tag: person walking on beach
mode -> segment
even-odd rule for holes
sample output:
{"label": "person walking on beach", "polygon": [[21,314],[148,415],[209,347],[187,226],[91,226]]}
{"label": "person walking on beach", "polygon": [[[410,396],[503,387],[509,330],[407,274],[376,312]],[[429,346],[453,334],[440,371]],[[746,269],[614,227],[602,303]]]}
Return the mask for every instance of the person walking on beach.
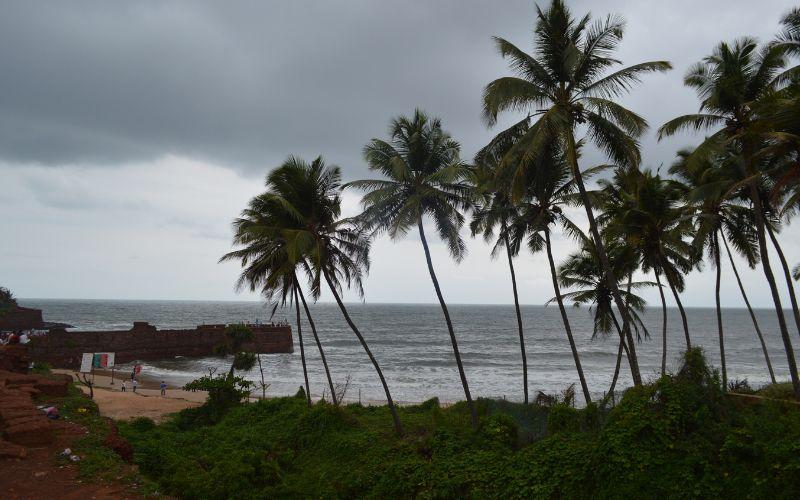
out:
{"label": "person walking on beach", "polygon": [[126,392],[127,388],[127,383],[124,379],[122,382],[121,389],[122,392]]}
{"label": "person walking on beach", "polygon": [[134,378],[133,377],[132,384],[132,389],[135,394],[138,386],[138,380],[137,380]]}
{"label": "person walking on beach", "polygon": [[162,380],[160,384],[160,393],[163,398],[164,398],[167,385],[166,385],[165,381]]}

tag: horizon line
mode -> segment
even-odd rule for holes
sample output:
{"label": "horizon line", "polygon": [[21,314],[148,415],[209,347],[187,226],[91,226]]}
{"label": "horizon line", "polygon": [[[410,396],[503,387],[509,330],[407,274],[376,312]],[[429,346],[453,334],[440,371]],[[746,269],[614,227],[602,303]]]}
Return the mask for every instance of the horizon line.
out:
{"label": "horizon line", "polygon": [[[205,302],[262,304],[267,306],[267,302],[254,300],[218,299],[150,299],[128,298],[74,298],[52,297],[15,297],[19,301],[82,301],[99,302],[104,301],[113,302],[190,302],[201,303]],[[346,304],[355,305],[398,305],[421,306],[439,306],[439,302],[379,302],[357,301],[342,301]],[[496,302],[488,303],[470,302],[450,302],[447,306],[504,306],[513,307],[514,303]],[[714,305],[707,306],[685,305],[684,309],[715,309]],[[538,307],[557,307],[544,304],[530,303],[519,303],[523,307],[529,306]],[[336,305],[336,301],[320,301],[310,303],[310,305]],[[739,309],[746,310],[746,306],[722,306],[722,309]],[[771,306],[754,306],[753,310],[773,310]],[[646,308],[662,309],[659,305],[645,305]],[[569,306],[568,309],[588,309],[588,307],[581,307]],[[678,309],[678,306],[668,306],[667,309]],[[792,308],[784,309],[792,314]]]}

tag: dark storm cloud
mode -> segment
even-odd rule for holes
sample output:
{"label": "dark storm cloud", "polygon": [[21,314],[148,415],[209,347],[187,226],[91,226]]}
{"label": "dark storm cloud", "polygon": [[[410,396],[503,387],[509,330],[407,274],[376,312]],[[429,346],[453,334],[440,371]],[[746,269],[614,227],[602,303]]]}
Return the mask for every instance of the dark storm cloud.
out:
{"label": "dark storm cloud", "polygon": [[[470,155],[491,136],[480,120],[480,95],[483,85],[508,71],[490,43],[490,35],[504,35],[528,51],[534,11],[532,1],[518,0],[501,2],[452,0],[429,2],[326,1],[242,2],[159,1],[4,2],[0,19],[0,157],[10,163],[115,165],[173,154],[207,160],[255,173],[293,153],[308,156],[320,153],[344,168],[347,177],[363,172],[360,149],[371,137],[384,135],[389,118],[419,106],[440,117]],[[694,110],[694,96],[680,88],[680,77],[688,64],[709,51],[714,41],[727,36],[774,31],[779,13],[789,5],[770,4],[756,22],[752,20],[753,2],[651,2],[574,2],[570,3],[578,14],[590,8],[598,15],[620,11],[630,20],[629,40],[623,53],[628,63],[649,59],[672,59],[677,69],[671,76],[651,79],[651,93],[632,96],[636,109],[656,125],[676,113]],[[668,161],[669,150],[647,137],[642,143],[656,154],[655,162]],[[718,24],[737,32],[718,32],[706,17],[724,4],[728,8],[715,16]]]}

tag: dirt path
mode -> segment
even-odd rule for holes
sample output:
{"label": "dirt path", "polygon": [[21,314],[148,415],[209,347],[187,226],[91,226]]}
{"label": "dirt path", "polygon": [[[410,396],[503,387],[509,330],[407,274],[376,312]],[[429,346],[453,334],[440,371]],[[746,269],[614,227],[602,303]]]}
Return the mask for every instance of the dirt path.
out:
{"label": "dirt path", "polygon": [[84,483],[80,481],[76,465],[69,463],[59,463],[54,457],[65,448],[70,447],[75,440],[86,432],[83,428],[70,422],[58,421],[52,423],[57,437],[50,446],[29,448],[27,457],[23,459],[9,459],[0,461],[0,497],[10,500],[55,498],[72,500],[103,499],[133,499],[141,497],[131,492],[129,486],[122,484],[104,484]]}

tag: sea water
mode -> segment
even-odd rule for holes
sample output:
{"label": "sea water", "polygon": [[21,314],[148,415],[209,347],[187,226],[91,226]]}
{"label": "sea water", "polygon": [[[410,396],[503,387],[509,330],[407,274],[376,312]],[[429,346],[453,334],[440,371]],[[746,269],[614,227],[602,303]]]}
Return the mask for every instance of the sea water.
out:
{"label": "sea water", "polygon": [[[442,401],[462,400],[464,396],[441,307],[434,304],[387,304],[353,303],[346,306],[382,368],[395,401],[416,403],[436,396]],[[294,394],[303,381],[294,310],[280,309],[272,319],[266,304],[255,302],[79,300],[20,300],[20,305],[42,309],[46,321],[66,322],[81,330],[128,330],[134,321],[147,321],[160,328],[191,328],[204,323],[289,321],[293,326],[294,353],[262,355],[269,396]],[[472,395],[521,401],[523,392],[521,354],[514,305],[453,305],[448,305]],[[575,384],[579,402],[582,398],[575,365],[558,308],[526,305],[522,309],[531,399],[540,391],[554,395]],[[336,385],[349,381],[346,400],[381,401],[385,396],[372,365],[335,304],[309,305]],[[747,379],[753,387],[770,381],[763,354],[747,310],[728,308],[722,310],[729,379]],[[612,380],[618,346],[618,336],[592,338],[593,319],[589,308],[567,308],[589,389],[596,398],[607,391]],[[228,369],[231,359],[209,357],[205,358],[177,358],[143,363],[144,373],[167,380],[172,386],[179,386],[218,367],[220,373]],[[712,365],[719,366],[719,347],[715,309],[709,308],[687,308],[687,314],[693,344],[703,347]],[[651,335],[636,346],[644,379],[657,378],[661,361],[661,309],[650,307],[643,317]],[[774,310],[755,310],[778,379],[788,380],[787,363]],[[309,325],[303,320],[303,336],[312,396],[321,397],[329,389]],[[668,309],[668,370],[676,370],[685,341],[678,309]],[[632,385],[628,366],[623,358],[618,388]],[[800,345],[790,313],[786,315],[794,346]],[[244,375],[254,381],[261,379],[257,367]],[[130,364],[119,369],[130,370]]]}

